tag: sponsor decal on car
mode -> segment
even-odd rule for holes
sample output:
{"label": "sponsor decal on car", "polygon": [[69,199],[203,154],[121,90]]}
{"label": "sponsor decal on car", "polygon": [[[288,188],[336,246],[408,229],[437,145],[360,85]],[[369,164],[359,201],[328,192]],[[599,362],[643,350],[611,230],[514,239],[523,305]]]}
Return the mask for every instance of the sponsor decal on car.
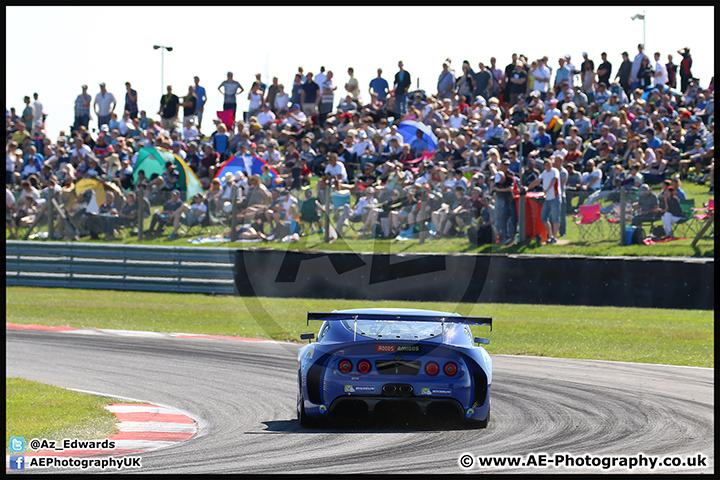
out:
{"label": "sponsor decal on car", "polygon": [[425,387],[421,387],[421,395],[451,395],[452,392],[451,389],[441,389]]}
{"label": "sponsor decal on car", "polygon": [[350,385],[345,385],[344,391],[347,393],[356,393],[371,392],[371,393],[375,391],[375,387],[373,386],[366,386],[356,385],[358,386]]}
{"label": "sponsor decal on car", "polygon": [[473,408],[469,408],[466,413],[466,417],[470,418],[474,413],[474,409]]}
{"label": "sponsor decal on car", "polygon": [[420,353],[420,345],[398,345],[380,344],[376,344],[376,352],[385,353],[407,352],[416,353]]}

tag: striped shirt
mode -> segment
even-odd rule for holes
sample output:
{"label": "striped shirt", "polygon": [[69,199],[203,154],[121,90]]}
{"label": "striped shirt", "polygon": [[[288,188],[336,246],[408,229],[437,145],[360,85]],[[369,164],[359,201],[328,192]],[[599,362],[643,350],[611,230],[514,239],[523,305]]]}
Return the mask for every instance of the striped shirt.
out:
{"label": "striped shirt", "polygon": [[90,103],[92,99],[89,94],[85,93],[86,94],[81,94],[76,98],[75,105],[75,116],[90,116]]}

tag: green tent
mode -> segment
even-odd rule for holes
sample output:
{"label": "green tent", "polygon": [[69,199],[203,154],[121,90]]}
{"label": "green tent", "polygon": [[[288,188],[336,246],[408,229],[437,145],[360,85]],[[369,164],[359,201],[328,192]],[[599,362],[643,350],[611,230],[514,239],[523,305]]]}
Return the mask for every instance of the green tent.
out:
{"label": "green tent", "polygon": [[139,152],[137,160],[134,167],[133,176],[133,182],[137,182],[137,175],[140,170],[144,170],[146,178],[150,178],[154,174],[162,175],[166,171],[165,164],[172,161],[176,167],[179,174],[179,188],[183,194],[183,198],[190,199],[198,193],[204,194],[204,191],[196,175],[183,159],[171,152],[153,147],[142,147]]}

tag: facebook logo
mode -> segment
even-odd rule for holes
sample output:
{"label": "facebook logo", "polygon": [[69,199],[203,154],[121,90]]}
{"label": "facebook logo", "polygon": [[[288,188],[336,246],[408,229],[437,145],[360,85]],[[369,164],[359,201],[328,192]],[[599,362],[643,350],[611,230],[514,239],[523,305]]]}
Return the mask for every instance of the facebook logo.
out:
{"label": "facebook logo", "polygon": [[11,455],[10,458],[10,469],[13,470],[23,470],[25,465],[24,455]]}
{"label": "facebook logo", "polygon": [[25,439],[22,437],[11,437],[10,440],[9,448],[11,452],[23,452],[25,448]]}

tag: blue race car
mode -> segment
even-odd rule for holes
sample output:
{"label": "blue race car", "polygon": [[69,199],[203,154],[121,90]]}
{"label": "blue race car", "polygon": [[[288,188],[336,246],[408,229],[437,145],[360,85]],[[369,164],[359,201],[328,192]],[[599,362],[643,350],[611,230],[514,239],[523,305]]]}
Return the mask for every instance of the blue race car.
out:
{"label": "blue race car", "polygon": [[[488,344],[488,339],[474,338],[469,325],[492,326],[492,317],[463,317],[456,313],[412,309],[370,308],[323,313],[309,312],[306,319],[322,321],[316,342],[303,346],[298,352],[298,389],[297,412],[300,425],[307,427],[315,426],[328,418],[363,418],[372,412],[379,415],[390,410],[423,414],[430,419],[444,416],[465,419],[469,424],[483,428],[488,424],[490,412],[490,392],[492,377],[492,360],[484,348],[476,344]],[[312,340],[315,334],[304,334],[300,338]]]}

